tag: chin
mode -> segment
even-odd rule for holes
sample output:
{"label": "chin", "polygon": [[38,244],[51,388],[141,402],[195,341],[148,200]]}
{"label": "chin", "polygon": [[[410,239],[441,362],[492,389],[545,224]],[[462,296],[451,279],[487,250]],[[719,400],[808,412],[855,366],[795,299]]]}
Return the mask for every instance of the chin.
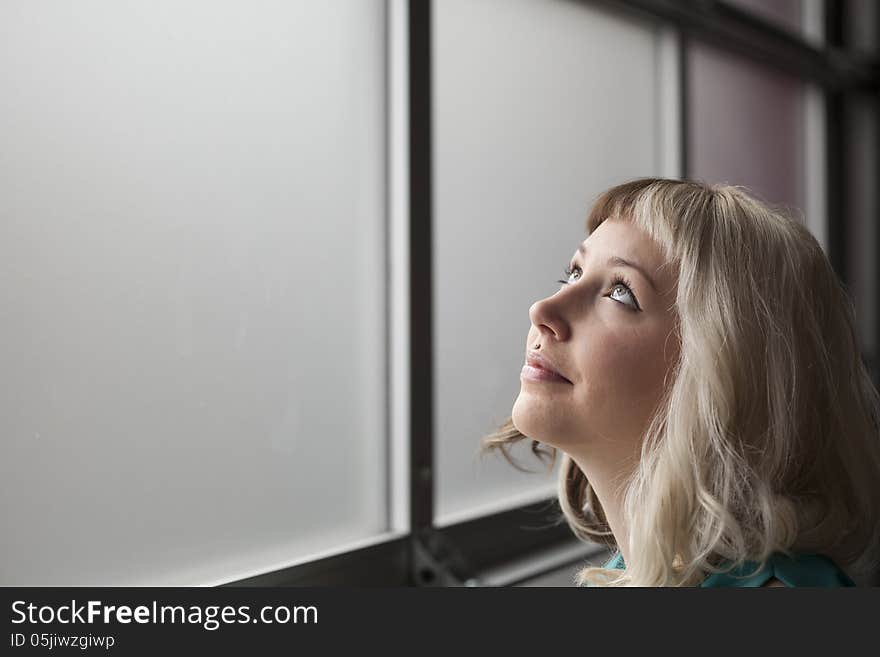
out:
{"label": "chin", "polygon": [[521,433],[529,438],[545,442],[547,428],[540,420],[540,414],[537,413],[527,394],[520,393],[513,405],[511,413],[511,420],[515,428]]}
{"label": "chin", "polygon": [[511,420],[515,428],[521,433],[527,436],[531,437],[530,427],[528,420],[529,412],[528,414],[527,403],[523,398],[523,394],[521,392],[513,404],[511,412]]}
{"label": "chin", "polygon": [[530,439],[536,440],[546,445],[562,449],[572,437],[572,423],[564,421],[563,414],[557,405],[555,413],[552,405],[548,405],[532,398],[529,394],[521,392],[514,403],[511,412],[511,420],[515,428],[522,434]]}

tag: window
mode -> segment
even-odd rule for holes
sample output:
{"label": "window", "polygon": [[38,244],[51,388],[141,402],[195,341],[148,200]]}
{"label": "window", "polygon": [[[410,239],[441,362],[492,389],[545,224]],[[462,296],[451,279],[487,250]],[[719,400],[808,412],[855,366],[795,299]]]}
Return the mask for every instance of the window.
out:
{"label": "window", "polygon": [[4,585],[206,584],[243,577],[386,533],[387,511],[384,71],[385,8],[381,1],[349,0],[345,2],[262,5],[236,2],[50,4],[3,2],[0,13],[6,37],[0,72],[3,87],[0,252],[3,319],[2,491],[6,537],[1,580]]}
{"label": "window", "polygon": [[499,458],[478,458],[479,439],[509,415],[518,388],[531,302],[548,294],[583,233],[587,209],[597,193],[626,178],[657,175],[745,185],[772,202],[800,210],[857,300],[860,342],[877,380],[877,107],[877,5],[870,2],[668,2],[553,0],[340,0],[331,3],[97,2],[77,7],[12,0],[0,5],[6,40],[0,71],[5,100],[0,110],[0,297],[4,338],[0,346],[0,485],[5,542],[0,581],[3,585],[398,585],[523,584],[603,557],[555,520],[555,473],[524,475]]}
{"label": "window", "polygon": [[446,0],[434,4],[434,151],[436,279],[436,466],[439,473],[435,522],[444,525],[555,495],[557,464],[551,474],[523,448],[523,464],[543,474],[525,475],[498,457],[476,458],[479,439],[508,416],[519,389],[519,373],[525,358],[529,305],[551,293],[575,246],[584,239],[585,214],[593,197],[622,178],[664,174],[663,147],[678,124],[664,100],[664,84],[674,84],[675,62],[668,57],[669,37],[656,24],[580,3],[563,2]]}

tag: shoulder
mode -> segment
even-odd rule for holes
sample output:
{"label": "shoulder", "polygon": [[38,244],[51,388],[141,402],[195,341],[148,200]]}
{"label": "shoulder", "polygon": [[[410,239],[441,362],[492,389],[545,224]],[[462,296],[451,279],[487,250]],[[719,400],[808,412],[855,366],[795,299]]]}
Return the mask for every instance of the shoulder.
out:
{"label": "shoulder", "polygon": [[855,586],[854,582],[842,568],[831,558],[825,554],[813,553],[786,554],[776,553],[773,558],[773,575],[780,580],[787,586],[799,586],[822,587]]}
{"label": "shoulder", "polygon": [[819,554],[776,552],[762,563],[748,560],[731,569],[709,575],[700,586],[706,587],[729,586],[744,587],[800,587],[855,586],[851,579],[829,557]]}
{"label": "shoulder", "polygon": [[777,587],[823,587],[856,586],[849,576],[831,558],[826,555],[815,553],[794,553],[788,554],[777,552],[768,561],[760,581],[755,582],[757,586]]}

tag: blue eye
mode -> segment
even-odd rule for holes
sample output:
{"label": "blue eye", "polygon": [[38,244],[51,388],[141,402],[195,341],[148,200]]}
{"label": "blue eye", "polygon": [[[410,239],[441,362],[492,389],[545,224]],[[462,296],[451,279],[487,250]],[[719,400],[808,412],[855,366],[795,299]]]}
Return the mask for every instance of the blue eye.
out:
{"label": "blue eye", "polygon": [[[605,295],[610,298],[634,311],[640,311],[641,309],[637,299],[632,290],[631,283],[619,274],[615,274],[612,283],[609,294]],[[556,282],[566,285],[570,284],[570,277],[577,271],[579,280],[581,269],[577,266],[572,267],[566,267],[564,270],[567,280],[560,279]],[[619,300],[618,291],[620,295],[629,296],[632,301],[631,303]]]}

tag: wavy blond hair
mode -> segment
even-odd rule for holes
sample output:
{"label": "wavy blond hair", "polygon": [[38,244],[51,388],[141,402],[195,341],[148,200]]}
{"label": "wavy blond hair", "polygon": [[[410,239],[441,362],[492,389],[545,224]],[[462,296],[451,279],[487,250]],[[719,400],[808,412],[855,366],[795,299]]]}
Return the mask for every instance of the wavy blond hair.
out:
{"label": "wavy blond hair", "polygon": [[[829,556],[860,585],[869,584],[880,559],[880,401],[861,358],[854,327],[854,307],[819,244],[803,224],[782,209],[768,206],[739,187],[646,177],[611,188],[596,199],[585,225],[589,235],[608,217],[632,221],[660,245],[668,262],[678,264],[677,327],[682,349],[662,399],[645,432],[639,462],[624,491],[623,514],[629,531],[628,560],[625,571],[586,566],[575,575],[575,583],[617,586],[697,586],[707,574],[735,568],[748,559],[762,563],[773,553],[817,552]],[[600,503],[583,471],[563,452],[558,481],[558,501],[565,520],[578,538],[618,548]],[[499,449],[516,468],[506,448],[525,438],[509,418],[481,442],[482,452]],[[532,451],[552,468],[558,450],[532,440]]]}

